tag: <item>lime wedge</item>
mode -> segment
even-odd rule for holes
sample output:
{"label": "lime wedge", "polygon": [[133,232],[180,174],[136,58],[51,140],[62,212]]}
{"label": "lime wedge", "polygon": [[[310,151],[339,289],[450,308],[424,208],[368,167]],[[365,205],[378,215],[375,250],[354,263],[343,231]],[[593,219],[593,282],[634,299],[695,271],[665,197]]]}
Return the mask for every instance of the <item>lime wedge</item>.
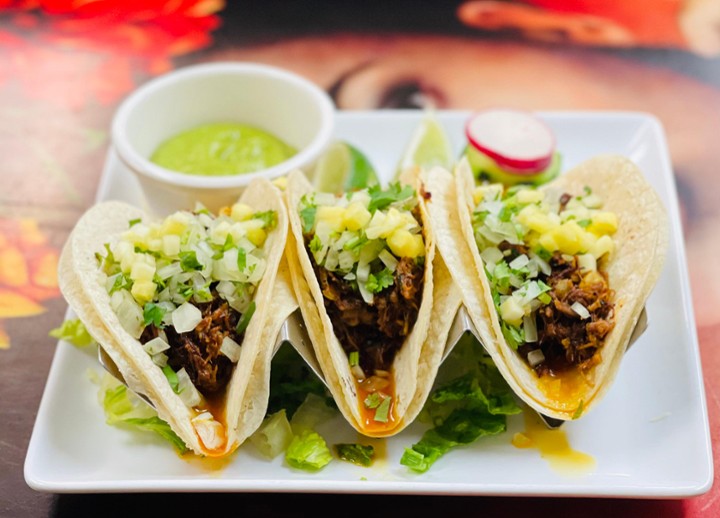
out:
{"label": "lime wedge", "polygon": [[347,142],[338,141],[331,144],[325,153],[320,158],[315,169],[313,179],[315,189],[321,192],[339,193],[351,190],[364,188],[378,183],[376,172],[372,165],[364,154]]}
{"label": "lime wedge", "polygon": [[422,121],[414,133],[399,164],[396,177],[406,168],[417,166],[424,168],[439,166],[451,170],[455,163],[450,142],[444,128],[432,114],[428,114]]}

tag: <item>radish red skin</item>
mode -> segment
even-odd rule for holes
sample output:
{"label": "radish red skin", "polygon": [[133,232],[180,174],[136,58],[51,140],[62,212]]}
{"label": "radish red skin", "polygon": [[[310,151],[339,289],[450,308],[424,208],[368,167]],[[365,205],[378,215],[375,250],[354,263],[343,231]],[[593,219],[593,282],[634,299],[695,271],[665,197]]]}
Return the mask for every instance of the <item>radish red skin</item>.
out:
{"label": "radish red skin", "polygon": [[465,128],[465,134],[470,144],[478,151],[485,154],[492,159],[507,172],[520,175],[531,175],[543,170],[550,165],[555,149],[555,138],[551,131],[544,122],[537,118],[532,113],[519,110],[497,110],[512,112],[526,116],[543,126],[551,140],[551,144],[547,153],[536,158],[526,159],[515,158],[504,155],[493,149],[484,145],[474,137],[471,129],[471,125],[476,118],[486,112],[479,112],[470,117],[466,123]]}

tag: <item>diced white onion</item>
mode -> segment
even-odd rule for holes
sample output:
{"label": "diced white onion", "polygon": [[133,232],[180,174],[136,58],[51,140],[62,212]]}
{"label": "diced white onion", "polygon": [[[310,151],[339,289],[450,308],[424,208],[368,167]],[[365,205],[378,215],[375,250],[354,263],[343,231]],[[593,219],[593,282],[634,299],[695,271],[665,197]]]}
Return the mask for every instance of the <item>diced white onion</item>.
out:
{"label": "diced white onion", "polygon": [[189,302],[185,302],[172,313],[172,318],[173,326],[178,333],[185,333],[193,330],[202,319],[202,315],[200,310]]}
{"label": "diced white onion", "polygon": [[176,373],[178,378],[178,394],[187,407],[192,408],[197,406],[202,402],[202,397],[199,391],[195,387],[185,369],[184,367]]}
{"label": "diced white onion", "polygon": [[514,270],[517,270],[522,268],[528,264],[529,262],[529,258],[524,254],[517,256],[513,261],[510,262],[509,267]]}
{"label": "diced white onion", "polygon": [[211,450],[219,448],[223,446],[225,434],[222,424],[215,420],[210,412],[204,412],[192,419],[192,423],[201,441],[206,448]]}
{"label": "diced white onion", "polygon": [[224,354],[232,363],[237,363],[240,358],[241,352],[241,346],[229,336],[226,336],[223,340],[220,349],[220,353]]}
{"label": "diced white onion", "polygon": [[589,312],[585,306],[578,302],[575,302],[571,305],[571,309],[580,316],[581,319],[586,319],[590,317],[590,313]]}
{"label": "diced white onion", "polygon": [[143,312],[142,308],[137,304],[131,294],[126,290],[118,290],[111,296],[111,307],[116,314],[123,328],[134,338],[140,338],[145,327]]}
{"label": "diced white onion", "polygon": [[157,366],[161,368],[166,366],[168,361],[168,356],[163,353],[159,353],[151,356],[152,360]]}
{"label": "diced white onion", "polygon": [[362,368],[358,365],[355,365],[351,367],[351,371],[353,375],[354,375],[356,379],[361,380],[365,379],[365,374]]}
{"label": "diced white onion", "polygon": [[525,342],[532,343],[537,342],[538,339],[535,315],[536,314],[532,313],[524,315],[523,320],[523,326]]}
{"label": "diced white onion", "polygon": [[541,349],[536,349],[528,353],[528,361],[531,367],[534,367],[546,360],[545,359],[544,355]]}
{"label": "diced white onion", "polygon": [[143,345],[143,350],[151,356],[153,356],[166,350],[170,348],[170,345],[162,338],[158,336],[149,341]]}
{"label": "diced white onion", "polygon": [[484,263],[486,264],[490,263],[495,264],[502,260],[504,256],[502,252],[496,247],[488,247],[483,250],[480,255]]}
{"label": "diced white onion", "polygon": [[379,254],[379,258],[388,269],[392,272],[394,272],[399,262],[387,249],[383,249]]}
{"label": "diced white onion", "polygon": [[157,270],[157,274],[160,278],[164,280],[179,274],[182,272],[182,268],[180,262],[173,262]]}
{"label": "diced white onion", "polygon": [[548,276],[550,276],[552,272],[551,268],[548,262],[544,260],[540,257],[534,254],[531,254],[532,261],[536,263],[542,273]]}
{"label": "diced white onion", "polygon": [[584,254],[579,256],[578,257],[578,265],[581,270],[593,271],[597,269],[597,262],[594,256],[590,254]]}

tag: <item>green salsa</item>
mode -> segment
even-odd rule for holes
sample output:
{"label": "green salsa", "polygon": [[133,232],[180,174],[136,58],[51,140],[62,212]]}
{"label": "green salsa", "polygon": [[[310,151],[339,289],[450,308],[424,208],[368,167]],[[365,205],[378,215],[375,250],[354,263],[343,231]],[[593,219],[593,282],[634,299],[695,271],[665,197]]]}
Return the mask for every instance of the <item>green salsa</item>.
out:
{"label": "green salsa", "polygon": [[164,168],[188,174],[217,176],[249,173],[273,166],[286,160],[296,154],[296,150],[272,134],[253,126],[235,123],[214,123],[199,126],[176,135],[162,143],[151,156],[151,161]]}

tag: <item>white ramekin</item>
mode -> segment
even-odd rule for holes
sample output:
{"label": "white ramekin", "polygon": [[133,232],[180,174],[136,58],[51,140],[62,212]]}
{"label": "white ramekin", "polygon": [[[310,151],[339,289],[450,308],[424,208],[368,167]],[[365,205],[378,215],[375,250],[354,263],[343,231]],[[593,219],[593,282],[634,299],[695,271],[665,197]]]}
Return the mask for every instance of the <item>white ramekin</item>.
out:
{"label": "white ramekin", "polygon": [[[273,67],[251,63],[211,63],[183,68],[150,81],[131,94],[119,107],[112,122],[112,143],[121,161],[137,175],[150,207],[159,215],[180,209],[192,209],[198,201],[212,210],[234,202],[247,184],[254,178],[274,179],[296,168],[306,168],[314,162],[330,141],[334,126],[334,106],[327,94],[312,83],[292,73]],[[162,142],[183,131],[203,124],[215,122],[239,122],[259,127],[277,136],[298,150],[296,155],[278,165],[252,173],[226,176],[199,176],[171,171],[150,162],[149,157]]]}

